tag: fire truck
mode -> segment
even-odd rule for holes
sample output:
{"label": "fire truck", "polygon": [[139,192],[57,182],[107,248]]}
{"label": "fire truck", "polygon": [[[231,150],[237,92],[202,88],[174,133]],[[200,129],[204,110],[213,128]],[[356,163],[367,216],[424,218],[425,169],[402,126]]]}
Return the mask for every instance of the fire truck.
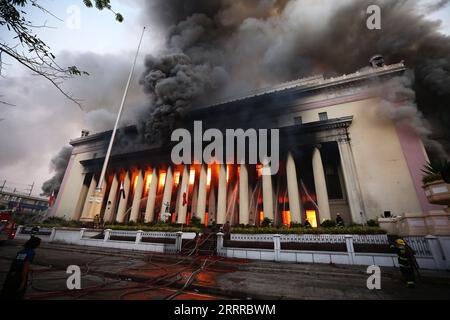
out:
{"label": "fire truck", "polygon": [[10,239],[14,239],[17,227],[15,222],[13,219],[13,215],[11,211],[0,211],[0,243],[2,243]]}

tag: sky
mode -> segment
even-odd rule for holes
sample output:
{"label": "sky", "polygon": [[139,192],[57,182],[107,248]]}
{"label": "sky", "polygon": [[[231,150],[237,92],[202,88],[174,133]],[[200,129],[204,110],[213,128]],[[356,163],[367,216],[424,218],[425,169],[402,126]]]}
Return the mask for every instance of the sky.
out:
{"label": "sky", "polygon": [[[96,132],[106,130],[112,127],[120,102],[142,28],[145,24],[148,28],[144,38],[136,72],[132,82],[123,120],[124,124],[132,120],[134,113],[145,107],[147,100],[138,82],[140,75],[143,71],[144,55],[159,53],[164,47],[163,31],[150,21],[144,20],[142,12],[145,0],[111,0],[114,10],[121,13],[125,19],[123,23],[117,23],[112,12],[85,8],[81,0],[41,0],[41,4],[59,19],[46,15],[36,9],[30,9],[28,16],[30,20],[49,26],[35,30],[38,34],[51,48],[59,63],[66,65],[76,65],[81,69],[89,72],[90,76],[73,79],[66,82],[63,87],[73,93],[75,97],[82,99],[83,110],[65,98],[45,80],[34,75],[13,61],[3,57],[4,66],[0,80],[0,100],[14,104],[14,106],[0,105],[0,177],[0,187],[5,179],[7,189],[25,192],[29,184],[35,183],[33,194],[39,196],[41,184],[52,176],[50,160],[64,146],[68,145],[70,140],[79,137],[83,128]],[[450,35],[450,6],[431,15],[429,19],[442,21],[441,32]],[[10,33],[0,27],[0,41],[11,41]]]}

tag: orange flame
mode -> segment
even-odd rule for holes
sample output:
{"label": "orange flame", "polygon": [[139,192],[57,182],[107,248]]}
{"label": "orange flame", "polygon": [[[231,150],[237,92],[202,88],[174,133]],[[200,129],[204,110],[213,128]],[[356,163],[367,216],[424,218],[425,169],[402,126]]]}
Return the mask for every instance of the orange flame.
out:
{"label": "orange flame", "polygon": [[317,228],[317,215],[315,210],[306,210],[306,221],[307,219],[313,228]]}
{"label": "orange flame", "polygon": [[207,186],[210,186],[211,184],[211,167],[208,167],[207,174]]}
{"label": "orange flame", "polygon": [[148,173],[146,178],[145,187],[145,193],[148,193],[152,179],[152,173]]}
{"label": "orange flame", "polygon": [[166,178],[166,174],[167,173],[163,172],[161,174],[160,172],[159,181],[159,188],[160,188],[164,187]]}
{"label": "orange flame", "polygon": [[136,175],[133,180],[133,190],[136,190],[136,188],[138,180],[138,175]]}
{"label": "orange flame", "polygon": [[189,185],[194,185],[195,181],[195,174],[196,174],[195,170],[191,169],[190,171],[189,178]]}
{"label": "orange flame", "polygon": [[257,168],[257,172],[258,178],[262,176],[263,168],[263,166],[261,165],[257,165],[256,170]]}
{"label": "orange flame", "polygon": [[290,228],[291,222],[291,215],[290,211],[283,211],[282,214],[282,219],[283,225],[289,226]]}
{"label": "orange flame", "polygon": [[174,175],[174,184],[177,185],[179,184],[180,180],[180,172],[175,172]]}

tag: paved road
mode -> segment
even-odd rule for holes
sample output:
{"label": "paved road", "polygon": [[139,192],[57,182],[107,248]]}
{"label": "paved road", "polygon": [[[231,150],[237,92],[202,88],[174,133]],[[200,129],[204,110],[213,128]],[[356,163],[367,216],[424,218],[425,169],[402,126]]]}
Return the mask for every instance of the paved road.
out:
{"label": "paved road", "polygon": [[[364,267],[312,264],[295,264],[226,259],[214,257],[198,257],[194,258],[169,256],[112,249],[92,248],[53,244],[44,244],[38,249],[27,295],[28,299],[171,299],[213,300],[234,298],[240,299],[450,299],[450,275],[446,273],[425,272],[415,289],[405,288],[396,269],[388,268],[382,269],[382,290],[369,291],[366,286],[367,275]],[[11,260],[20,248],[22,242],[12,241],[0,247],[0,284],[2,284]],[[79,265],[82,271],[82,290],[68,291],[66,285],[67,275],[66,270],[69,265]]]}

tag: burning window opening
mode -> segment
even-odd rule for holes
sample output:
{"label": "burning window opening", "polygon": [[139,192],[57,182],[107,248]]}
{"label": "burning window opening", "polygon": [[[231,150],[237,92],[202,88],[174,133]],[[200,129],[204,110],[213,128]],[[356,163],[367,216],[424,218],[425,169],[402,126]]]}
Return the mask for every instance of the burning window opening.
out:
{"label": "burning window opening", "polygon": [[161,189],[165,186],[166,178],[167,173],[166,172],[162,172],[160,173],[159,182],[159,188]]}
{"label": "burning window opening", "polygon": [[178,185],[180,181],[180,174],[181,176],[180,172],[175,172],[174,175],[174,182],[175,186],[179,186]]}
{"label": "burning window opening", "polygon": [[192,185],[190,186],[194,185],[195,181],[196,171],[193,169],[191,169],[189,175],[189,185]]}
{"label": "burning window opening", "polygon": [[313,228],[317,228],[318,227],[317,220],[317,214],[315,210],[306,210],[306,220],[308,220],[308,221]]}

